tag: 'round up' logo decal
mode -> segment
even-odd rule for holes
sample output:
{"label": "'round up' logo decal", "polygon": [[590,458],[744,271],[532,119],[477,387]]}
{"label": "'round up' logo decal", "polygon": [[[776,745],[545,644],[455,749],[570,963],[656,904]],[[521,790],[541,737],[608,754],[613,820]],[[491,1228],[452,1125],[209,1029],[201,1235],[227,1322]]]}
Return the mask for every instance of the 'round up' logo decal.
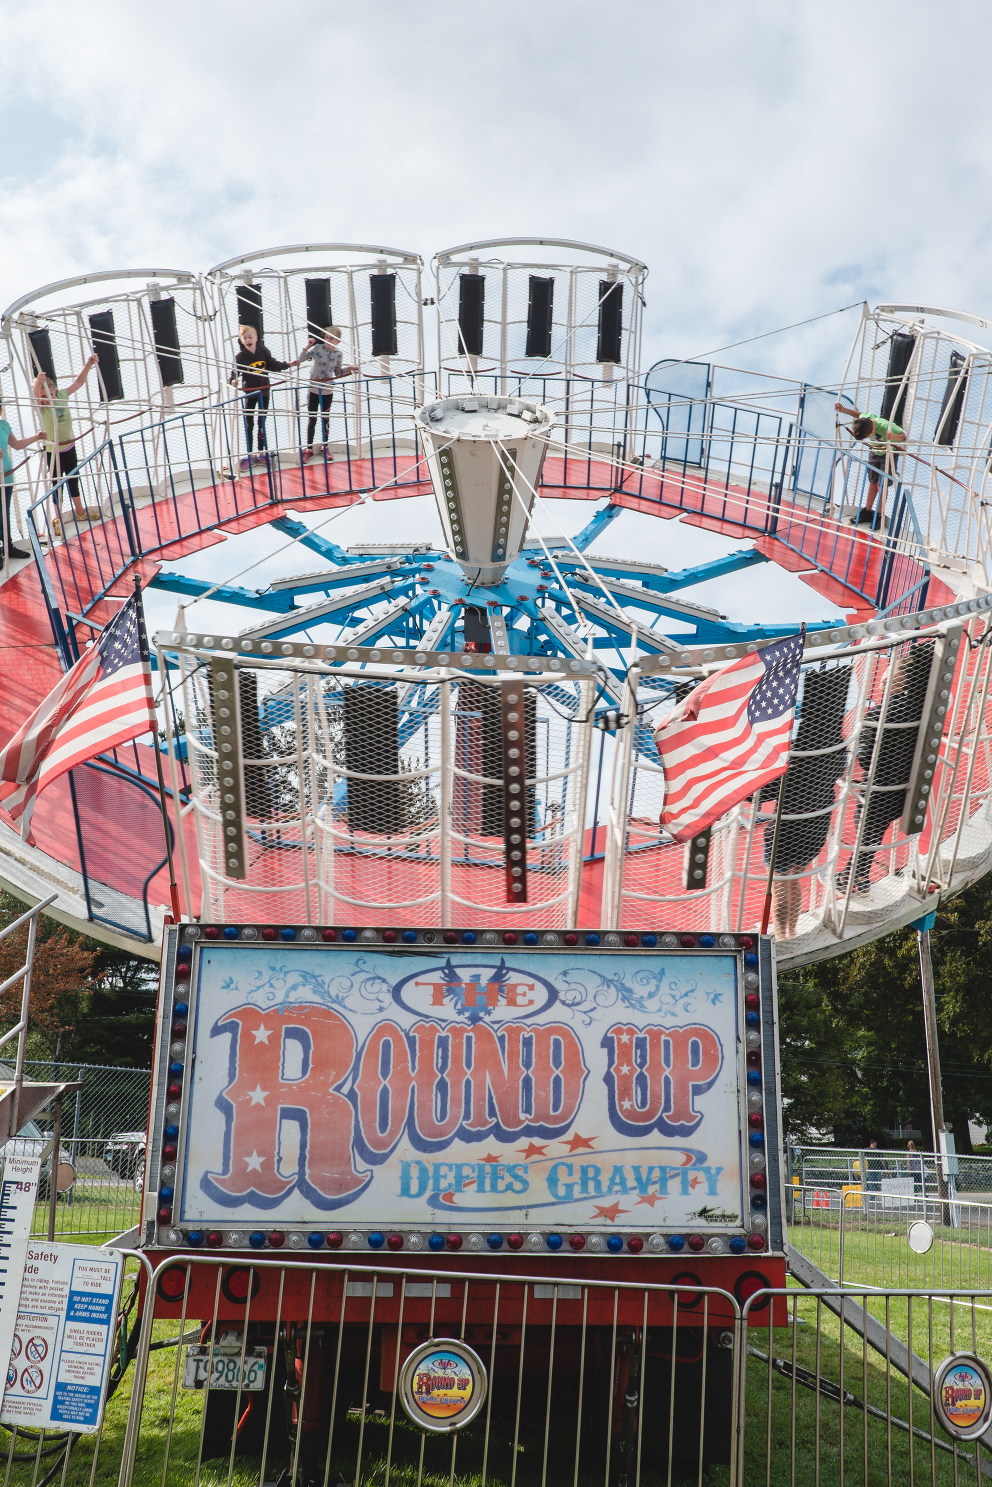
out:
{"label": "'round up' logo decal", "polygon": [[448,1433],[463,1428],[477,1415],[485,1400],[487,1389],[486,1373],[481,1360],[473,1350],[461,1341],[446,1339],[432,1339],[416,1348],[407,1359],[401,1373],[399,1391],[404,1410],[415,1425],[432,1433]]}
{"label": "'round up' logo decal", "polygon": [[973,1439],[983,1434],[988,1424],[992,1405],[992,1379],[988,1368],[980,1358],[970,1353],[957,1353],[945,1359],[936,1370],[933,1381],[933,1401],[935,1410],[941,1423],[950,1435],[963,1440]]}

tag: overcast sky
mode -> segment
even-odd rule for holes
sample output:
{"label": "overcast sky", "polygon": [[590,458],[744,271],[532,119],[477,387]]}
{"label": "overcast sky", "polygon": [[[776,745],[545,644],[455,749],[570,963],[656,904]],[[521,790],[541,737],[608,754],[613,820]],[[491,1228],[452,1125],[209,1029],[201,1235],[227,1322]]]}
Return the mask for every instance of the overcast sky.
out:
{"label": "overcast sky", "polygon": [[[135,4],[133,0],[17,0],[4,6],[2,281],[2,304],[48,281],[92,269],[130,266],[203,268],[241,251],[308,240],[378,242],[423,253],[481,237],[548,235],[581,239],[632,252],[650,264],[646,354],[686,356],[859,300],[905,299],[992,314],[986,243],[992,206],[988,73],[992,22],[989,0],[873,0],[845,7],[791,0],[612,0],[503,0],[497,5],[397,0],[302,0]],[[849,345],[853,316],[735,353],[735,359],[802,376],[827,375]]]}
{"label": "overcast sky", "polygon": [[[431,253],[470,240],[518,235],[578,239],[632,253],[649,264],[644,366],[661,356],[689,357],[867,299],[953,307],[992,317],[987,244],[992,214],[992,127],[987,99],[992,13],[988,0],[873,0],[844,8],[793,0],[612,0],[503,0],[495,5],[324,0],[197,0],[152,7],[129,0],[14,0],[3,7],[1,305],[47,282],[91,270],[122,267],[203,269],[243,251],[307,241],[365,242]],[[856,310],[719,355],[716,360],[827,382],[840,375],[857,324]],[[827,617],[833,607],[790,575],[765,568],[723,584],[713,601],[741,620]],[[735,545],[691,530],[625,515],[604,541],[607,550],[681,565]],[[256,535],[204,556],[211,574],[266,554]],[[434,518],[390,504],[393,539]],[[349,541],[373,518],[367,511],[341,519]]]}

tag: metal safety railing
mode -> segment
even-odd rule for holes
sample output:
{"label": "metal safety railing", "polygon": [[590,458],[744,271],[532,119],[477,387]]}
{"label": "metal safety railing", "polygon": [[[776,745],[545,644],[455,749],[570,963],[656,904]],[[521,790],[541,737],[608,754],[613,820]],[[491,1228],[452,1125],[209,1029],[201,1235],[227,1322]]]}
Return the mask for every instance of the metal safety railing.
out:
{"label": "metal safety railing", "polygon": [[[940,1411],[947,1394],[942,1384],[957,1358],[965,1366],[975,1354],[988,1358],[992,1344],[992,1292],[986,1289],[904,1288],[865,1289],[857,1286],[843,1292],[822,1288],[758,1294],[744,1302],[738,1410],[741,1428],[737,1458],[730,1479],[737,1487],[757,1483],[905,1484],[981,1483],[992,1477],[992,1428],[975,1413],[981,1435],[965,1441],[949,1431]],[[951,1383],[950,1415],[961,1418],[961,1411]]]}
{"label": "metal safety railing", "polygon": [[[952,1435],[960,1401],[940,1388],[949,1363],[992,1351],[992,1291],[975,1287],[771,1290],[750,1277],[741,1299],[684,1274],[663,1285],[423,1268],[190,1254],[163,1258],[154,1270],[148,1256],[130,1253],[108,1408],[98,1435],[48,1434],[0,1426],[0,1457],[6,1457],[6,1481],[17,1486],[49,1479],[243,1487],[275,1481],[309,1487],[416,1482],[478,1487],[657,1487],[688,1482],[745,1487],[760,1483],[953,1484],[992,1477],[992,1431],[983,1399],[971,1440]],[[427,1428],[403,1408],[405,1363],[422,1346],[442,1359],[448,1354],[478,1361],[479,1410],[463,1429]]]}
{"label": "metal safety railing", "polygon": [[889,1287],[992,1287],[992,1204],[963,1201],[946,1188],[942,1197],[914,1191],[911,1178],[904,1188],[895,1182],[896,1191],[847,1185],[840,1189],[795,1186],[786,1188],[788,1238],[795,1251],[825,1276],[842,1285]]}

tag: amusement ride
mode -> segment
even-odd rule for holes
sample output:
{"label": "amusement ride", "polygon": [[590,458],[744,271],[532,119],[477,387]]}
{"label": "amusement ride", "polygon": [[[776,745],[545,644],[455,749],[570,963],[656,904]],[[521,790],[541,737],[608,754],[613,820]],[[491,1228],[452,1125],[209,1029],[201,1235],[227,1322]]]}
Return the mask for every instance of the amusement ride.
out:
{"label": "amusement ride", "polygon": [[[39,377],[65,387],[96,357],[71,405],[77,465],[65,472],[28,452],[17,469],[10,530],[0,598],[0,635],[8,661],[1,728],[6,741],[140,585],[157,603],[175,595],[176,619],[149,634],[160,731],[75,768],[39,797],[28,843],[0,809],[0,881],[33,903],[58,891],[54,914],[97,938],[156,958],[174,881],[183,920],[303,926],[352,925],[358,935],[432,922],[455,938],[482,922],[519,934],[755,932],[770,903],[779,961],[798,964],[839,953],[925,916],[992,866],[990,783],[990,352],[975,340],[990,328],[975,316],[927,306],[864,305],[847,359],[830,386],[673,357],[641,366],[647,265],[619,251],[546,239],[499,239],[438,251],[428,273],[418,253],[370,245],[314,243],[249,252],[203,273],[150,267],[80,276],[21,297],[2,314],[5,415],[23,435],[39,427]],[[696,597],[698,586],[768,565],[802,581],[837,613],[806,624],[797,717],[786,784],[754,793],[689,841],[676,841],[660,824],[665,788],[655,731],[700,682],[732,661],[799,632],[805,618],[743,625]],[[725,540],[725,554],[687,567],[664,564],[671,520]],[[268,565],[285,553],[284,572],[253,588],[223,544],[264,527]],[[389,503],[433,495],[437,512],[420,541],[389,542]],[[606,555],[631,511],[658,519],[657,539],[641,559]],[[850,420],[860,411],[906,434],[885,448],[851,439]],[[302,352],[338,353],[333,382],[316,391]],[[564,532],[547,501],[587,501],[579,532]],[[339,546],[332,523],[354,506],[368,538]],[[209,550],[209,578],[184,571],[183,560]],[[221,605],[230,624],[205,630],[197,618]],[[167,801],[168,843],[160,816],[159,768]]]}

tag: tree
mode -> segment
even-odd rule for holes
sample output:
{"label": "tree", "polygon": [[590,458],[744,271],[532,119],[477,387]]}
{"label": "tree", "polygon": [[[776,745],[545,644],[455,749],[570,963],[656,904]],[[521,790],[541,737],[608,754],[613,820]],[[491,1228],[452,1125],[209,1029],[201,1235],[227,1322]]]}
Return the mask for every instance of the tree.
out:
{"label": "tree", "polygon": [[[100,944],[41,915],[35,949],[29,1017],[29,1055],[64,1062],[87,1062],[139,1066],[151,1064],[158,968],[139,957]],[[28,934],[26,926],[0,943],[0,983],[16,972],[24,962]],[[20,1017],[21,989],[20,981],[0,997],[0,1026],[6,1032]],[[24,905],[9,895],[0,894],[0,930],[24,913]]]}
{"label": "tree", "polygon": [[[792,1139],[802,1139],[815,1129],[833,1130],[836,1139],[857,1143],[884,1136],[887,1129],[899,1123],[916,1125],[929,1146],[932,1130],[917,932],[909,927],[835,959],[784,974],[780,985],[783,1079],[787,1131]],[[989,953],[992,949],[992,878],[986,878],[940,907],[931,939],[938,1021],[945,1123],[953,1129],[958,1152],[970,1152],[969,1118],[992,1123],[992,1011],[987,994]]]}

